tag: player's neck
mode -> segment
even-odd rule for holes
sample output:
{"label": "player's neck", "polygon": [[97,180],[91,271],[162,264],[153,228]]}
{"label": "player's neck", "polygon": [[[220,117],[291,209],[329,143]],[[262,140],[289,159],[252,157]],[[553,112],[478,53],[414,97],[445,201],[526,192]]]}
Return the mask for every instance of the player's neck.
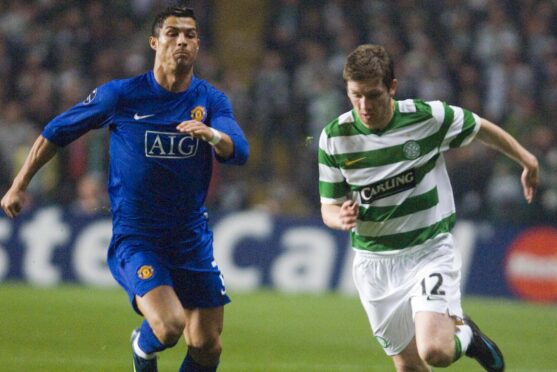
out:
{"label": "player's neck", "polygon": [[191,83],[193,75],[193,68],[190,66],[189,68],[171,67],[160,64],[156,64],[153,70],[155,79],[160,86],[171,92],[176,93],[185,91]]}

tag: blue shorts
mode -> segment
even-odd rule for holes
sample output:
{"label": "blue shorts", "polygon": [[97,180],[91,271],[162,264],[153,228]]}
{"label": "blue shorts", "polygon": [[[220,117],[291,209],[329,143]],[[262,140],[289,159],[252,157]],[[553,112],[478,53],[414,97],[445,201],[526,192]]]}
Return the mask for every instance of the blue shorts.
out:
{"label": "blue shorts", "polygon": [[223,277],[212,256],[212,236],[202,244],[211,246],[209,250],[205,247],[196,247],[192,249],[183,246],[185,242],[174,237],[170,240],[121,236],[113,236],[108,253],[108,264],[114,278],[127,292],[130,302],[137,313],[141,314],[134,299],[136,295],[141,297],[151,290],[162,285],[171,286],[185,309],[219,307],[229,303],[230,299],[226,293]]}

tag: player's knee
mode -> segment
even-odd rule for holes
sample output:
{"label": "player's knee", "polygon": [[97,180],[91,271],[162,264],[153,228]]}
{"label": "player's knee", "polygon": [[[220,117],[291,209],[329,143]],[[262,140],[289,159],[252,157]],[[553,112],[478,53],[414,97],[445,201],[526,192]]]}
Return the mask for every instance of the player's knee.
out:
{"label": "player's knee", "polygon": [[189,350],[194,350],[194,353],[203,355],[204,357],[209,359],[218,360],[222,352],[222,346],[219,335],[214,335],[206,337],[200,337],[191,339],[187,342]]}
{"label": "player's knee", "polygon": [[183,332],[185,325],[185,319],[179,316],[175,316],[153,322],[155,323],[151,326],[155,334],[161,343],[169,347],[176,345],[180,338]]}
{"label": "player's knee", "polygon": [[430,372],[430,368],[422,361],[413,363],[412,362],[398,361],[400,362],[395,363],[395,368],[397,372]]}
{"label": "player's knee", "polygon": [[432,345],[427,345],[421,348],[418,348],[420,357],[429,365],[435,367],[445,367],[451,364],[453,358],[449,351],[442,347],[437,345],[431,344]]}

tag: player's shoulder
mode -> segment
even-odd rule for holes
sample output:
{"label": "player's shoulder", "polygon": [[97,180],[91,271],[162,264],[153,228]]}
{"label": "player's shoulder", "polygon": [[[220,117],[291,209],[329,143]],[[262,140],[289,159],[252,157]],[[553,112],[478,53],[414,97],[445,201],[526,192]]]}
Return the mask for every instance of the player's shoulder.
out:
{"label": "player's shoulder", "polygon": [[116,79],[109,82],[111,88],[120,93],[130,92],[134,92],[137,88],[142,88],[149,85],[149,79],[148,72],[142,74],[127,78],[120,79]]}
{"label": "player's shoulder", "polygon": [[341,114],[337,117],[330,121],[323,129],[323,133],[328,137],[335,137],[344,135],[348,135],[352,132],[353,124],[355,123],[355,119],[353,110],[346,112]]}

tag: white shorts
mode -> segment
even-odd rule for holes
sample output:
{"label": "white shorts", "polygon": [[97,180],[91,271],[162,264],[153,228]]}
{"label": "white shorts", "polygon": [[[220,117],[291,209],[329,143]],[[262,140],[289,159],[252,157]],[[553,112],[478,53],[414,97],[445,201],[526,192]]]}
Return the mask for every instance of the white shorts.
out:
{"label": "white shorts", "polygon": [[378,253],[356,250],[353,266],[353,278],[363,306],[367,314],[374,336],[388,355],[396,355],[403,351],[415,335],[414,317],[416,312],[423,311],[442,313],[447,313],[452,316],[462,317],[460,285],[460,260],[456,258],[452,234],[443,234],[422,245],[394,252]]}

